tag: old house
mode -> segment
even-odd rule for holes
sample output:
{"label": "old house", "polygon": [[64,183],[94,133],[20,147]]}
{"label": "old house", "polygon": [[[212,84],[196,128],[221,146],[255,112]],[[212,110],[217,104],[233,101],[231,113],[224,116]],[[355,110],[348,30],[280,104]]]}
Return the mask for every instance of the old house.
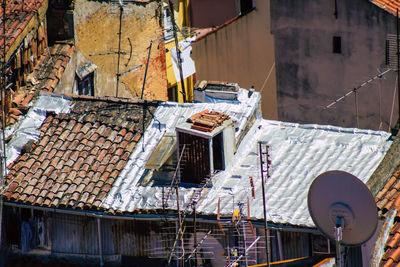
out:
{"label": "old house", "polygon": [[6,125],[12,124],[17,120],[19,116],[27,112],[29,102],[41,91],[52,92],[57,85],[68,63],[74,48],[72,43],[61,40],[48,46],[47,30],[47,21],[46,12],[48,8],[48,0],[26,0],[24,1],[6,1],[5,6],[0,9],[2,18],[4,14],[5,21],[1,21],[1,31],[7,33],[0,38],[1,50],[1,56],[2,62],[5,66],[2,72],[6,77],[6,83],[2,87],[5,93],[4,101],[5,105],[6,121]]}
{"label": "old house", "polygon": [[[331,124],[340,126],[379,129],[388,131],[396,124],[398,117],[398,101],[395,95],[397,62],[396,51],[396,10],[399,6],[397,1],[368,1],[364,0],[350,1],[300,1],[290,0],[280,1],[272,0],[270,4],[271,11],[271,32],[274,36],[276,69],[278,113],[279,120],[307,123]],[[350,94],[330,108],[326,107],[350,91]]]}
{"label": "old house", "polygon": [[[180,256],[192,262],[196,259],[217,266],[240,259],[243,255],[243,247],[251,247],[244,259],[250,264],[262,263],[266,261],[259,155],[259,146],[269,145],[270,163],[270,177],[266,178],[267,218],[271,241],[271,257],[273,261],[320,255],[328,256],[332,248],[327,240],[318,233],[308,213],[306,195],[308,187],[317,175],[327,170],[338,169],[351,172],[367,183],[392,143],[389,133],[318,125],[303,125],[262,119],[260,112],[260,93],[239,89],[236,100],[214,103],[186,103],[132,101],[113,98],[76,97],[42,94],[19,124],[7,132],[7,145],[8,174],[3,192],[4,206],[2,246],[8,249],[7,259],[10,263],[21,258],[39,261],[58,261],[94,264],[131,264],[157,266],[170,260],[174,263]],[[360,248],[355,248],[353,260],[358,262],[369,253]],[[186,231],[178,231],[182,237],[176,242],[176,229],[184,224]],[[239,225],[243,232],[234,229],[233,225]],[[194,245],[202,240],[197,252]]]}
{"label": "old house", "polygon": [[[187,102],[193,102],[193,89],[195,81],[195,74],[196,72],[195,65],[191,57],[192,43],[194,34],[191,30],[190,19],[190,7],[192,2],[188,0],[181,0],[177,1],[163,1],[163,8],[164,33],[166,53],[166,64],[168,95],[168,101]],[[181,61],[179,65],[178,57],[176,48],[178,45]],[[183,82],[181,80],[181,76],[182,74]]]}
{"label": "old house", "polygon": [[193,44],[193,58],[196,63],[196,80],[225,81],[233,81],[239,83],[242,87],[249,88],[254,87],[256,91],[261,92],[262,98],[262,113],[264,118],[273,119],[278,119],[276,96],[276,91],[274,41],[270,26],[270,1],[248,0],[236,1],[203,1],[193,0],[191,4],[191,28],[198,33],[196,40]]}
{"label": "old house", "polygon": [[55,92],[59,93],[98,96],[109,96],[164,101],[168,99],[167,88],[165,54],[165,44],[163,38],[162,6],[160,1],[146,0],[124,1],[100,1],[76,0],[66,9],[64,4],[53,8],[52,19],[57,20],[53,17],[58,15],[58,21],[62,13],[63,23],[59,23],[59,31],[65,34],[72,35],[76,46],[70,65],[66,70],[64,76]]}
{"label": "old house", "polygon": [[[16,259],[21,259],[21,252],[27,258],[41,255],[48,262],[54,257],[62,261],[65,256],[71,263],[76,258],[84,264],[96,263],[106,261],[121,261],[121,255],[125,255],[125,250],[130,250],[129,255],[142,255],[141,246],[131,242],[129,229],[134,229],[140,222],[135,223],[130,217],[121,216],[129,220],[109,220],[100,216],[114,214],[101,209],[99,205],[112,187],[116,178],[124,168],[131,154],[151,119],[157,103],[149,102],[134,103],[118,99],[74,98],[46,95],[41,95],[20,125],[9,132],[14,137],[7,145],[6,153],[9,166],[9,178],[6,182],[11,202],[4,208],[3,221],[7,226],[3,230],[3,247],[9,248],[11,252],[8,256],[10,264]],[[122,241],[118,243],[108,242],[108,238]],[[97,238],[102,234],[101,240]]]}

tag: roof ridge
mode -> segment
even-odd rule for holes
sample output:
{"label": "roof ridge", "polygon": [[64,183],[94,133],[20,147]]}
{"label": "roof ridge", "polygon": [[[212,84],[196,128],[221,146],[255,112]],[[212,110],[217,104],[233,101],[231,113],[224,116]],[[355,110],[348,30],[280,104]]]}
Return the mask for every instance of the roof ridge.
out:
{"label": "roof ridge", "polygon": [[102,101],[111,103],[115,103],[136,104],[145,104],[156,105],[161,104],[159,103],[163,101],[153,100],[149,100],[135,99],[118,97],[108,96],[93,96],[83,95],[67,94],[69,93],[63,94],[56,94],[52,93],[51,95],[56,95],[63,96],[73,99],[71,100],[76,100],[97,101]]}

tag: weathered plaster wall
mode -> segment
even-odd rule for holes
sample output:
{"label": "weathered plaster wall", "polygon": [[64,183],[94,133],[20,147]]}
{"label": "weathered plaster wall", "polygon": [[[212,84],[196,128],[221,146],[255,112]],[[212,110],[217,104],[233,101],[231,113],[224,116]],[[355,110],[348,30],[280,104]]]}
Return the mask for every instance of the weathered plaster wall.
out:
{"label": "weathered plaster wall", "polygon": [[[348,1],[344,0],[337,0],[337,19],[334,15],[335,9],[335,1],[295,0],[271,0],[271,26],[275,41],[275,49],[277,84],[278,116],[279,120],[308,123],[330,124],[348,127],[357,127],[354,94],[329,109],[324,109],[325,106],[377,74],[379,70],[385,70],[385,42],[387,33],[395,33],[395,21],[393,16],[367,1],[359,0]],[[357,95],[359,119],[359,127],[364,128],[388,130],[389,126],[395,83],[395,73],[391,72],[385,79],[379,79],[371,84],[360,89]],[[333,36],[341,36],[342,54],[333,53]],[[397,119],[397,104],[395,104],[392,126]]]}
{"label": "weathered plaster wall", "polygon": [[[95,96],[116,96],[116,79],[118,56],[118,39],[120,10],[118,4],[105,3],[98,1],[77,0],[75,4],[74,17],[76,49],[75,69],[88,62],[93,62],[97,67],[95,74]],[[121,42],[120,73],[142,64],[142,67],[121,76],[118,91],[118,96],[132,98],[140,97],[142,88],[150,41],[162,37],[162,28],[160,22],[160,7],[158,1],[140,4],[136,3],[127,3],[123,9]],[[145,99],[167,100],[167,89],[165,62],[165,51],[163,42],[158,41],[153,43],[144,94]],[[70,90],[70,88],[63,88],[63,90]]]}
{"label": "weathered plaster wall", "polygon": [[195,59],[197,80],[212,80],[232,82],[238,83],[240,87],[249,88],[254,84],[256,91],[261,91],[262,97],[262,112],[264,118],[273,119],[277,119],[276,86],[274,63],[274,44],[273,37],[270,33],[269,14],[269,1],[257,0],[255,2],[256,9],[244,16],[197,41],[193,45],[192,59]]}
{"label": "weathered plaster wall", "polygon": [[73,94],[76,92],[75,75],[77,57],[76,55],[76,51],[75,51],[66,67],[62,76],[53,92],[57,94]]}

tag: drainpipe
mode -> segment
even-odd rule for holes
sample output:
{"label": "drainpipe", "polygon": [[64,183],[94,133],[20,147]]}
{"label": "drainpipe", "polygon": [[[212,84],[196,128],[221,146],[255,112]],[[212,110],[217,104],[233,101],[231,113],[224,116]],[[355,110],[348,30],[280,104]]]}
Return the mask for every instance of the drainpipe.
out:
{"label": "drainpipe", "polygon": [[281,262],[283,259],[282,243],[281,232],[279,231],[280,230],[276,231],[277,236],[278,248],[278,249],[280,260]]}
{"label": "drainpipe", "polygon": [[100,261],[100,267],[103,267],[104,265],[103,257],[102,244],[101,227],[101,217],[97,217],[97,222],[98,238],[99,255]]}
{"label": "drainpipe", "polygon": [[213,139],[211,139],[213,138],[209,139],[209,150],[210,166],[210,176],[212,175],[214,171],[213,156]]}

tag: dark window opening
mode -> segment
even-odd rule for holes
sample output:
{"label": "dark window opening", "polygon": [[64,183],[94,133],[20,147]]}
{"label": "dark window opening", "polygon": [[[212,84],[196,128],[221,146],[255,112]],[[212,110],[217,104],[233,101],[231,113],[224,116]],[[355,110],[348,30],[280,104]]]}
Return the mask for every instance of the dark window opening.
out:
{"label": "dark window opening", "polygon": [[5,231],[3,231],[5,245],[11,250],[19,250],[23,253],[27,253],[33,249],[48,249],[48,238],[46,228],[47,228],[47,224],[45,220],[44,212],[25,208],[9,207],[5,207],[4,210],[5,215],[4,220],[4,225]]}
{"label": "dark window opening", "polygon": [[340,54],[341,52],[341,37],[337,36],[333,36],[333,53],[335,53]]}
{"label": "dark window opening", "polygon": [[390,65],[390,45],[389,40],[386,40],[385,47],[385,65]]}
{"label": "dark window opening", "polygon": [[173,28],[172,19],[170,11],[168,7],[165,7],[164,10],[164,32],[165,40],[169,40],[173,38],[174,37]]}
{"label": "dark window opening", "polygon": [[49,3],[50,6],[55,9],[66,9],[70,8],[71,4],[72,4],[72,0],[50,0]]}
{"label": "dark window opening", "polygon": [[334,0],[334,16],[336,20],[338,17],[338,13],[337,0]]}
{"label": "dark window opening", "polygon": [[177,91],[177,86],[173,86],[173,87],[168,88],[168,101],[172,101],[176,102],[178,101],[177,94],[178,96]]}
{"label": "dark window opening", "polygon": [[223,149],[223,136],[222,132],[221,132],[213,138],[213,160],[214,170],[223,170],[225,169]]}
{"label": "dark window opening", "polygon": [[11,248],[20,248],[21,240],[21,214],[20,209],[13,207],[6,207],[5,210],[5,217],[4,215],[5,221],[5,227],[6,231],[4,231],[6,243]]}
{"label": "dark window opening", "polygon": [[248,13],[254,9],[255,8],[254,1],[252,0],[240,0],[240,7],[241,15],[244,15]]}
{"label": "dark window opening", "polygon": [[77,84],[78,94],[81,95],[85,95],[94,96],[94,74],[93,72],[81,79],[77,78]]}
{"label": "dark window opening", "polygon": [[316,235],[312,234],[311,236],[312,246],[312,250],[313,254],[330,254],[335,252],[335,244],[331,241],[325,237],[321,235]]}
{"label": "dark window opening", "polygon": [[181,182],[185,183],[189,183],[200,184],[205,178],[210,176],[210,164],[209,143],[208,139],[203,138],[189,134],[178,132],[179,146],[179,156],[182,152],[184,146],[185,147],[180,165]]}
{"label": "dark window opening", "polygon": [[47,11],[47,32],[49,45],[52,46],[55,42],[60,41],[68,40],[69,39],[73,39],[74,35],[73,9],[73,0],[53,0],[49,2],[49,7]]}

